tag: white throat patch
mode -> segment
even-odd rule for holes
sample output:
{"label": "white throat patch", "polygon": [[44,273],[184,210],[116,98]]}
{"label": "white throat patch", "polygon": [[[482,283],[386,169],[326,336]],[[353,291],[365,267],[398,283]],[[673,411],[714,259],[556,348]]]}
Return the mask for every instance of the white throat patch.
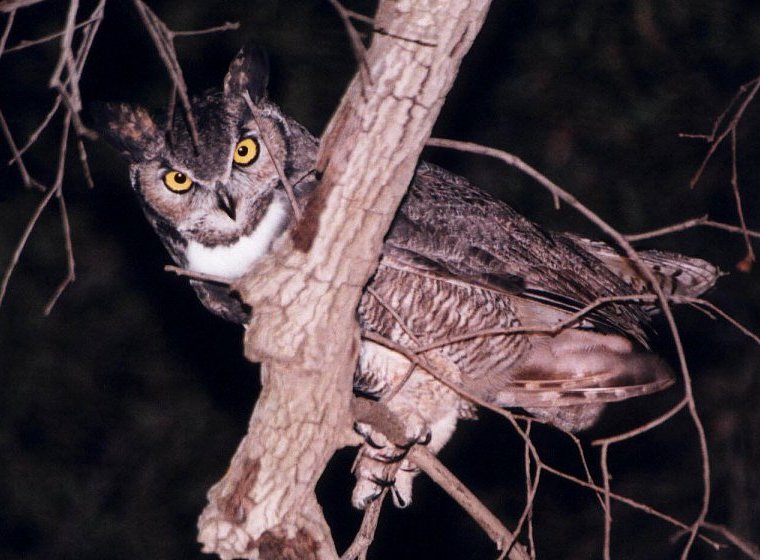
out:
{"label": "white throat patch", "polygon": [[187,266],[189,270],[228,279],[238,278],[247,272],[255,262],[265,255],[287,218],[286,202],[279,197],[275,197],[256,228],[247,236],[242,236],[233,244],[226,246],[207,247],[195,241],[189,241],[186,252]]}

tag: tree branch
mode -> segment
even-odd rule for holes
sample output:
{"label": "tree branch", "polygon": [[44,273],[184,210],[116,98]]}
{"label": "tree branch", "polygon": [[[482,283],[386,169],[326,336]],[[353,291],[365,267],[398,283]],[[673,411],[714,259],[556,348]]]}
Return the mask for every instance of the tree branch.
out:
{"label": "tree branch", "polygon": [[[323,180],[304,210],[304,217],[236,288],[255,312],[245,337],[245,353],[249,359],[262,362],[262,392],[252,415],[249,431],[235,454],[229,474],[209,492],[209,503],[198,524],[205,552],[215,552],[223,558],[250,557],[257,551],[263,556],[298,546],[303,558],[338,558],[314,494],[314,488],[334,450],[343,445],[351,422],[352,379],[360,342],[355,315],[362,289],[376,267],[384,235],[412,177],[420,153],[456,75],[460,63],[480,28],[489,4],[486,0],[451,0],[447,2],[381,3],[375,20],[395,36],[419,38],[420,43],[401,41],[389,35],[376,35],[365,59],[372,81],[355,77],[323,136],[317,168]],[[264,537],[276,545],[265,551]]]}

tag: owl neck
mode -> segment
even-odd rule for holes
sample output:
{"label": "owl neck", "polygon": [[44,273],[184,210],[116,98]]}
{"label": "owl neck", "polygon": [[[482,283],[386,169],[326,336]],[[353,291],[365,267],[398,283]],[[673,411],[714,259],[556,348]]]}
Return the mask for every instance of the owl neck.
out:
{"label": "owl neck", "polygon": [[277,193],[258,224],[249,234],[241,236],[231,244],[225,245],[207,246],[197,241],[189,240],[184,255],[186,268],[191,271],[231,280],[239,277],[246,273],[255,263],[268,253],[275,240],[284,232],[290,217],[289,202],[281,194]]}

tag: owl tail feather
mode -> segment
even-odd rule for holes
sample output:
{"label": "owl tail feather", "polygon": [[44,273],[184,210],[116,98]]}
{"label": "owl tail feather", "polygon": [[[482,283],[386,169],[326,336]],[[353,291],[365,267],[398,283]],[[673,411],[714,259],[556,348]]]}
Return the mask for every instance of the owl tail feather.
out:
{"label": "owl tail feather", "polygon": [[574,329],[569,329],[552,338],[542,340],[512,374],[509,385],[496,394],[495,403],[503,407],[519,407],[563,429],[577,431],[591,426],[601,413],[605,403],[619,401],[660,391],[675,383],[671,367],[654,354],[636,349],[629,341],[620,336],[603,334]]}

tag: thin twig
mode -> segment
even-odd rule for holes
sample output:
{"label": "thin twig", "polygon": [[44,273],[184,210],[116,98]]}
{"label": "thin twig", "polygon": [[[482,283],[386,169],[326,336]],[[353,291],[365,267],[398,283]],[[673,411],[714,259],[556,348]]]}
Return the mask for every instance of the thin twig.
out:
{"label": "thin twig", "polygon": [[717,532],[746,555],[754,560],[760,560],[760,548],[756,545],[740,537],[724,526],[704,521],[703,526],[705,528]]}
{"label": "thin twig", "polygon": [[367,58],[367,51],[356,29],[350,20],[357,14],[348,10],[337,0],[328,0],[338,14],[348,35],[354,57],[358,63],[363,84],[372,84],[371,74]]}
{"label": "thin twig", "polygon": [[64,279],[61,281],[43,310],[44,315],[49,315],[58,299],[68,285],[75,280],[75,264],[71,239],[71,234],[67,210],[62,191],[69,132],[71,124],[71,113],[67,112],[64,120],[62,133],[59,148],[59,156],[57,169],[54,183],[52,188],[58,198],[66,253],[67,257],[67,273]]}
{"label": "thin twig", "polygon": [[740,225],[743,235],[747,252],[743,260],[736,264],[736,268],[742,272],[747,273],[751,271],[752,266],[756,259],[749,236],[744,216],[743,206],[739,189],[737,161],[736,130],[734,127],[731,132],[731,180],[730,180]]}
{"label": "thin twig", "polygon": [[10,13],[8,18],[6,22],[5,28],[1,37],[0,38],[0,58],[5,53],[10,51],[6,51],[5,48],[6,43],[15,19],[15,9],[10,12]]}
{"label": "thin twig", "polygon": [[52,187],[47,190],[45,195],[38,204],[28,222],[14,251],[0,283],[0,307],[3,301],[10,278],[24,248],[41,214],[57,191]]}
{"label": "thin twig", "polygon": [[361,525],[353,541],[349,547],[341,556],[341,560],[353,560],[363,558],[373,541],[379,519],[381,509],[388,492],[388,488],[384,488],[379,496],[369,504],[369,506],[365,509]]}
{"label": "thin twig", "polygon": [[760,239],[760,231],[755,231],[732,225],[710,220],[707,215],[698,218],[694,218],[672,225],[642,233],[626,235],[625,238],[631,242],[635,242],[680,232],[691,229],[695,227],[708,227]]}
{"label": "thin twig", "polygon": [[293,211],[296,222],[300,222],[303,212],[296,198],[292,183],[287,176],[279,161],[274,155],[274,151],[270,149],[266,139],[268,135],[264,134],[257,117],[257,111],[249,94],[247,91],[243,93],[243,97],[260,132],[260,138],[264,144],[268,155],[278,174],[286,192]]}
{"label": "thin twig", "polygon": [[688,403],[687,399],[683,399],[666,412],[658,417],[632,430],[613,436],[599,439],[592,441],[592,445],[600,445],[605,447],[612,443],[620,442],[640,435],[658,426],[667,421],[683,409]]}
{"label": "thin twig", "polygon": [[409,450],[408,459],[423,471],[455,500],[480,526],[497,545],[499,550],[503,550],[508,543],[513,543],[508,555],[511,560],[528,560],[529,557],[525,551],[524,547],[515,541],[515,537],[480,501],[466,486],[462,483],[426,448],[422,446],[416,445]]}
{"label": "thin twig", "polygon": [[529,444],[530,438],[530,432],[533,422],[529,420],[525,430],[524,451],[524,466],[526,489],[526,504],[515,528],[512,540],[506,546],[498,560],[501,560],[511,550],[522,530],[523,525],[527,522],[528,526],[529,556],[534,559],[535,551],[532,535],[532,524],[533,506],[539,485],[542,468],[536,463],[535,476],[532,475],[531,470],[532,459],[533,455]]}
{"label": "thin twig", "polygon": [[199,281],[229,286],[231,283],[229,279],[224,277],[208,274],[197,272],[171,265],[165,265],[163,269],[167,272],[172,272],[179,276],[187,277]]}
{"label": "thin twig", "polygon": [[226,22],[221,25],[199,30],[179,31],[172,31],[171,34],[174,37],[184,37],[201,35],[232,30],[238,30],[240,26],[239,22]]}
{"label": "thin twig", "polygon": [[[704,138],[710,143],[710,147],[702,162],[689,183],[690,187],[694,188],[703,174],[705,168],[719,146],[731,132],[736,128],[748,106],[752,101],[760,88],[760,76],[741,86],[735,96],[729,104],[728,108],[719,116],[714,125],[713,133],[708,136],[681,134],[680,137],[691,138]],[[723,131],[719,135],[717,132],[722,122],[729,112],[732,106],[745,94],[746,96]],[[746,94],[746,91],[751,87],[750,93]]]}
{"label": "thin twig", "polygon": [[604,529],[603,556],[604,560],[611,560],[611,536],[612,520],[610,496],[610,475],[608,467],[608,445],[606,442],[602,447],[600,457],[600,462],[602,471],[604,504]]}
{"label": "thin twig", "polygon": [[71,236],[71,232],[66,205],[63,196],[62,189],[59,188],[57,195],[61,217],[62,229],[64,236],[64,242],[67,259],[67,273],[56,289],[43,310],[43,314],[47,316],[51,313],[53,308],[67,286],[75,281],[75,263]]}
{"label": "thin twig", "polygon": [[44,190],[44,186],[31,177],[23,162],[5,118],[1,110],[0,111],[0,126],[13,155],[15,161],[21,175],[22,181],[26,188],[33,186],[41,190]]}
{"label": "thin twig", "polygon": [[[57,39],[64,35],[67,31],[63,30],[36,39],[28,40],[23,40],[4,51],[6,53],[16,52],[18,51]],[[76,30],[92,23],[101,16],[96,17],[92,17],[75,25],[74,28]]]}
{"label": "thin twig", "polygon": [[186,84],[177,57],[173,42],[174,33],[160,20],[150,8],[140,0],[133,0],[134,5],[144,24],[178,92],[194,147],[197,149],[199,145],[199,137]]}

